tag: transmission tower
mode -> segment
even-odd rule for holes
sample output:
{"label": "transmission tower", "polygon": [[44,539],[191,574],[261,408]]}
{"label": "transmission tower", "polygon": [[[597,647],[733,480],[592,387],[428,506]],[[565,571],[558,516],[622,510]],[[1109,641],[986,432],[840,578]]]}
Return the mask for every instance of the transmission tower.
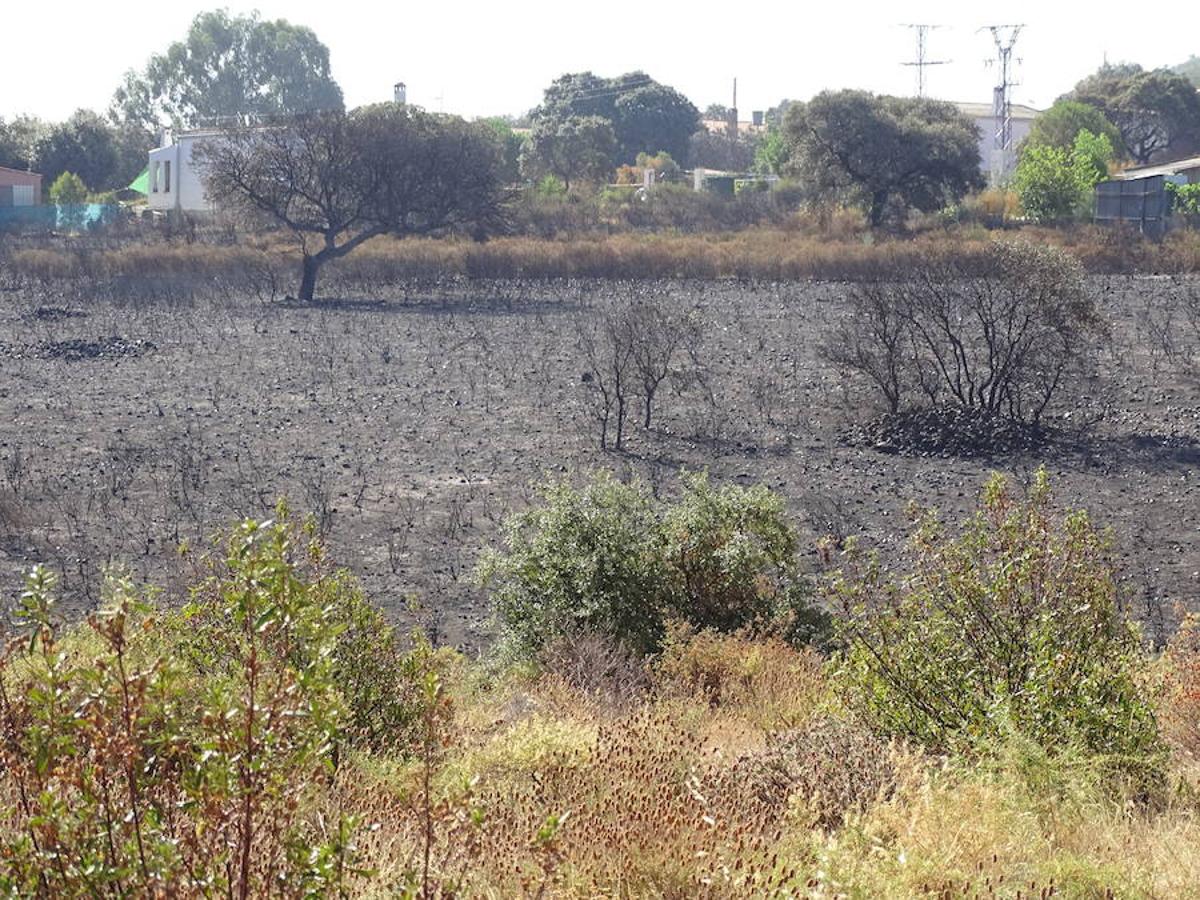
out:
{"label": "transmission tower", "polygon": [[997,54],[996,60],[988,60],[989,64],[995,61],[999,74],[999,80],[993,91],[993,118],[995,123],[991,172],[993,183],[999,183],[1007,173],[1012,149],[1011,88],[1017,84],[1013,79],[1014,67],[1013,48],[1024,25],[987,25],[993,38]]}
{"label": "transmission tower", "polygon": [[901,63],[908,67],[915,67],[917,71],[917,97],[923,97],[925,93],[925,69],[929,66],[948,64],[951,60],[927,60],[927,47],[928,33],[941,26],[926,24],[906,24],[902,26],[913,30],[916,34],[917,46],[917,55],[914,61]]}

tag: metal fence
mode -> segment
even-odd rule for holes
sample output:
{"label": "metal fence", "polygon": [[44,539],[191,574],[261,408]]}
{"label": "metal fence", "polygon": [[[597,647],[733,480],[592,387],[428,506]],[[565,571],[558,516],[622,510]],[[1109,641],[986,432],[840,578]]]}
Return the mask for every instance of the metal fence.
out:
{"label": "metal fence", "polygon": [[1168,229],[1171,210],[1171,199],[1166,190],[1167,177],[1158,175],[1145,178],[1102,182],[1096,186],[1096,202],[1095,221],[1100,224],[1127,224],[1135,227],[1144,235],[1157,238],[1163,236]]}
{"label": "metal fence", "polygon": [[0,229],[20,231],[82,231],[102,228],[116,220],[123,210],[118,204],[76,204],[72,205],[51,205],[8,207],[0,207]]}

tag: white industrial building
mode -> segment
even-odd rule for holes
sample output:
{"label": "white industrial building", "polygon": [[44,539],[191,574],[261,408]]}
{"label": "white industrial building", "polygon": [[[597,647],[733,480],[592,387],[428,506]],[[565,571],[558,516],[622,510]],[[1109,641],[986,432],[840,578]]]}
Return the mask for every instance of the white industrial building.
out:
{"label": "white industrial building", "polygon": [[147,195],[149,208],[153,210],[208,213],[213,211],[213,204],[206,194],[200,174],[193,161],[194,148],[202,141],[222,138],[222,132],[211,129],[195,129],[176,134],[166,133],[161,146],[149,152]]}
{"label": "white industrial building", "polygon": [[1011,149],[1005,153],[996,147],[996,136],[1002,126],[996,115],[992,104],[986,103],[958,102],[954,104],[958,109],[972,119],[979,130],[979,148],[982,172],[994,181],[1003,181],[1012,174],[1016,166],[1018,149],[1031,130],[1033,122],[1041,111],[1028,106],[1015,103],[1011,105]]}

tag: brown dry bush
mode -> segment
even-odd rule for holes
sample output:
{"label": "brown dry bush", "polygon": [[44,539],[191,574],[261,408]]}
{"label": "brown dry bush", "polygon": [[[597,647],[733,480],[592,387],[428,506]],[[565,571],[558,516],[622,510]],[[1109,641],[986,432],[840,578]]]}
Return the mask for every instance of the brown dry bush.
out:
{"label": "brown dry bush", "polygon": [[802,727],[770,735],[766,749],[741,758],[733,773],[758,800],[782,814],[791,807],[807,825],[833,830],[841,826],[848,814],[865,812],[873,802],[888,797],[895,784],[896,770],[890,745],[856,723],[826,715],[816,716]]}
{"label": "brown dry bush", "polygon": [[[366,292],[384,285],[459,277],[478,279],[523,279],[602,278],[606,279],[727,278],[779,281],[811,279],[859,281],[886,271],[906,270],[932,255],[968,261],[984,254],[992,238],[984,230],[933,231],[911,238],[863,242],[852,229],[844,235],[757,228],[739,231],[685,234],[673,233],[591,235],[561,239],[515,236],[486,241],[378,238],[363,245],[354,254],[331,264],[330,277],[339,288]],[[290,285],[296,260],[296,249],[272,233],[250,235],[233,244],[148,242],[97,246],[61,243],[47,246],[14,246],[8,254],[6,274],[32,285],[75,285],[76,290],[106,282],[124,291],[140,283],[198,292],[215,290],[214,279],[237,284],[239,274],[270,269],[281,285]],[[1158,244],[1118,231],[1091,229],[1068,231],[1029,229],[1020,232],[1035,243],[1061,247],[1077,257],[1088,272],[1111,274],[1141,272],[1181,274],[1200,271],[1200,236],[1190,231],[1174,233]]]}
{"label": "brown dry bush", "polygon": [[1163,659],[1166,664],[1166,688],[1160,716],[1164,736],[1183,764],[1193,771],[1193,775],[1200,775],[1200,617],[1194,615],[1186,618],[1168,645]]}

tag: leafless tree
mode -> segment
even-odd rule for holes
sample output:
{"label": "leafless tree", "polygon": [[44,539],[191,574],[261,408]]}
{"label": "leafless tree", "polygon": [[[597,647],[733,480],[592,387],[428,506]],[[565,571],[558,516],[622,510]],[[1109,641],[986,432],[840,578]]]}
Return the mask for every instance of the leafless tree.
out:
{"label": "leafless tree", "polygon": [[660,386],[673,371],[676,361],[688,346],[694,344],[699,332],[698,322],[683,311],[666,306],[643,302],[629,305],[622,313],[628,318],[634,365],[644,405],[643,427],[651,428],[653,404]]}
{"label": "leafless tree", "polygon": [[637,378],[634,350],[635,343],[631,319],[627,316],[611,310],[602,313],[598,321],[580,321],[578,329],[578,342],[587,367],[583,375],[583,382],[592,398],[592,407],[600,427],[600,448],[607,450],[610,424],[615,424],[615,449],[622,449],[625,423]]}
{"label": "leafless tree", "polygon": [[967,258],[930,255],[906,269],[857,286],[850,296],[851,314],[825,340],[825,355],[843,368],[863,376],[878,389],[891,412],[900,409],[913,390],[931,405],[947,403],[1037,425],[1054,397],[1086,384],[1093,374],[1095,350],[1107,340],[1107,327],[1084,288],[1081,266],[1062,251],[1021,242],[995,242],[980,255]]}

